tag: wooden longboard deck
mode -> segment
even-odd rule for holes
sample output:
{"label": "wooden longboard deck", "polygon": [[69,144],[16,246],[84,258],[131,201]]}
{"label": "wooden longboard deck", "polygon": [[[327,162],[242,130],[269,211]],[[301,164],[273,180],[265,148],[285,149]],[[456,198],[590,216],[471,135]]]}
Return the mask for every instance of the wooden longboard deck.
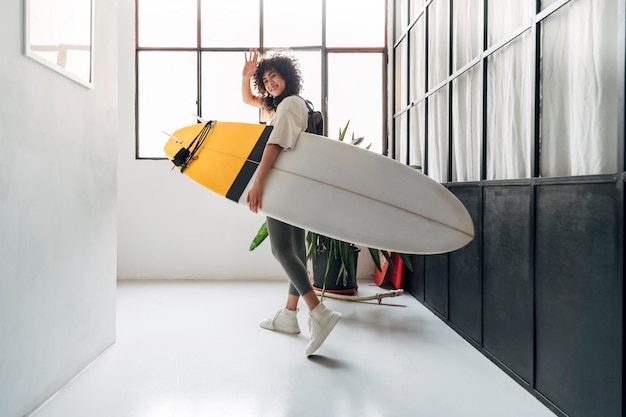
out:
{"label": "wooden longboard deck", "polygon": [[337,294],[326,291],[325,292],[315,289],[316,295],[325,297],[326,298],[330,298],[348,301],[360,302],[377,300],[379,305],[380,303],[381,305],[383,298],[396,297],[403,295],[404,291],[400,289],[389,290],[384,292],[378,292],[374,294],[366,295],[349,295]]}
{"label": "wooden longboard deck", "polygon": [[[471,241],[474,235],[473,223],[467,211],[460,201],[442,185],[422,174],[394,160],[342,142],[303,132],[299,137],[295,149],[281,153],[268,176],[263,195],[263,212],[269,216],[324,235],[370,247],[402,253],[430,254],[447,252],[458,249]],[[253,183],[257,167],[272,128],[263,125],[225,122],[216,122],[184,174],[220,195],[245,206],[247,193]],[[165,154],[171,158],[184,146],[188,145],[202,129],[202,123],[177,130],[165,145]]]}

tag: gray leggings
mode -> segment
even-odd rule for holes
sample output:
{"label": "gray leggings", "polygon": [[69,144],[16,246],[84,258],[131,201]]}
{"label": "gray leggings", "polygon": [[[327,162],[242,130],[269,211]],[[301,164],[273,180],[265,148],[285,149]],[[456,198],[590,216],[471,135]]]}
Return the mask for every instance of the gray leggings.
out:
{"label": "gray leggings", "polygon": [[306,266],[306,256],[305,233],[303,229],[288,224],[272,218],[268,217],[266,218],[272,253],[279,262],[287,274],[290,280],[289,291],[289,295],[303,295],[313,290],[312,286],[309,279]]}

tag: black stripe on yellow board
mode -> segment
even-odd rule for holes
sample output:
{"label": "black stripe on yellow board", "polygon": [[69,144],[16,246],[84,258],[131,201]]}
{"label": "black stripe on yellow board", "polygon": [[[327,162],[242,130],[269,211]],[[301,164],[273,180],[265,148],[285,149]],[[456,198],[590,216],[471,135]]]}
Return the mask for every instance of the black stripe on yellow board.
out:
{"label": "black stripe on yellow board", "polygon": [[261,160],[263,152],[272,130],[272,126],[267,126],[264,129],[237,176],[226,194],[226,198],[236,202],[238,202],[242,194],[256,170]]}

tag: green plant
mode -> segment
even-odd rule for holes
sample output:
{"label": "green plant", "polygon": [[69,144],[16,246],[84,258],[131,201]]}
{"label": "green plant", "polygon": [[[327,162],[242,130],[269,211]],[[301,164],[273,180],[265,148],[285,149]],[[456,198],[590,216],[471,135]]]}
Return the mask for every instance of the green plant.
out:
{"label": "green plant", "polygon": [[[328,274],[334,261],[339,260],[340,265],[336,283],[343,282],[343,286],[347,287],[350,285],[356,288],[358,287],[356,279],[356,271],[357,263],[355,253],[359,250],[354,244],[343,241],[308,231],[306,236],[307,246],[307,258],[311,259],[314,265],[320,252],[327,252],[327,260],[324,275],[324,288]],[[377,268],[380,268],[380,260]]]}
{"label": "green plant", "polygon": [[[343,241],[309,231],[306,236],[307,246],[307,256],[314,265],[320,252],[327,252],[327,260],[324,275],[324,287],[333,262],[339,261],[340,265],[336,283],[337,285],[341,281],[343,286],[358,288],[357,278],[356,274],[357,260],[355,254],[359,249],[356,245]],[[394,267],[390,252],[371,248],[367,248],[377,269],[382,271],[380,254],[382,254],[389,264],[389,266],[393,271]],[[410,257],[404,254],[400,254],[406,267],[412,271],[412,265]]]}
{"label": "green plant", "polygon": [[[315,264],[319,253],[324,251],[328,254],[327,258],[326,269],[324,273],[324,289],[332,263],[336,261],[340,262],[339,272],[336,283],[343,282],[343,286],[351,286],[358,288],[356,276],[356,258],[355,253],[359,250],[357,246],[351,243],[332,238],[309,231],[306,236],[307,252],[307,257]],[[394,267],[390,252],[371,248],[367,248],[377,269],[382,270],[380,255],[381,252],[393,271]],[[263,223],[252,242],[250,246],[249,250],[255,249],[268,235],[266,223]],[[343,128],[339,130],[338,140],[343,142],[345,138],[350,122],[350,119]],[[352,133],[350,144],[358,146],[364,141],[364,137],[357,137]],[[410,257],[404,254],[400,254],[406,267],[412,271],[412,265]],[[370,148],[372,144],[367,144],[366,149]]]}

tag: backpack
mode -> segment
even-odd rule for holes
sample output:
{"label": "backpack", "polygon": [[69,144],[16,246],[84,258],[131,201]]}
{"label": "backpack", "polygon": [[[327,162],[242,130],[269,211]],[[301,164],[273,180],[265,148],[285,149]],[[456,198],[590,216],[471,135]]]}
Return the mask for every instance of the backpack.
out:
{"label": "backpack", "polygon": [[305,131],[311,133],[319,135],[324,135],[324,121],[322,113],[319,111],[314,110],[313,104],[308,100],[303,98],[306,104],[308,111],[308,125]]}

